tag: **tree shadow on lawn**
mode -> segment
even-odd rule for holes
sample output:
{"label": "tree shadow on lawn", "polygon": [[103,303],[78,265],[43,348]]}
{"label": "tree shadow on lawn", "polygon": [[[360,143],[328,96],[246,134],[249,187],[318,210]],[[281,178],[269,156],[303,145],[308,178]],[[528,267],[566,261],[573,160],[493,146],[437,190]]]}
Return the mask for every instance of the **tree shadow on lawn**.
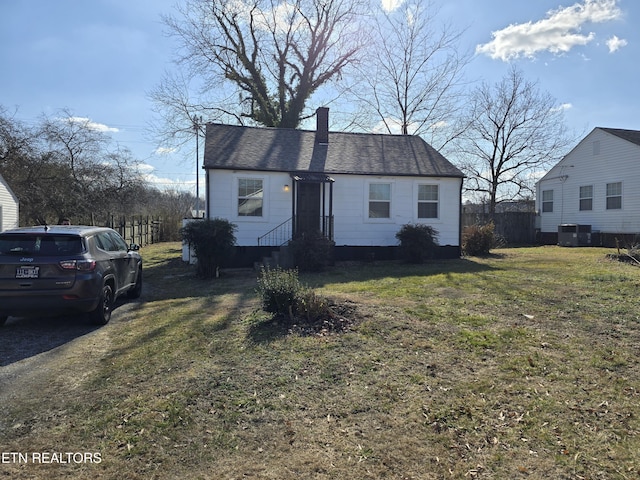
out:
{"label": "tree shadow on lawn", "polygon": [[[0,328],[0,368],[22,360],[54,349],[106,326],[98,325],[90,321],[86,315],[69,313],[54,316],[38,315],[33,315],[25,317],[9,317],[6,324]],[[117,300],[113,310],[111,323],[117,322],[126,311],[134,308],[139,302],[127,301],[125,296]]]}
{"label": "tree shadow on lawn", "polygon": [[10,317],[7,322],[0,330],[0,368],[22,360],[56,348],[95,330],[100,327],[86,323],[77,315],[46,317],[42,316],[34,317]]}
{"label": "tree shadow on lawn", "polygon": [[324,337],[346,333],[352,330],[366,315],[359,311],[357,304],[349,300],[337,302],[327,299],[326,308],[316,311],[319,316],[307,318],[299,316],[292,319],[282,315],[272,315],[266,312],[261,312],[257,317],[255,316],[247,331],[247,338],[250,343],[257,344],[266,344],[289,335]]}
{"label": "tree shadow on lawn", "polygon": [[201,297],[208,297],[249,290],[253,292],[257,285],[258,273],[250,269],[223,269],[220,273],[220,277],[211,279],[202,279],[197,277],[195,266],[187,264],[179,257],[163,263],[146,268],[144,272],[145,284],[148,291],[148,300],[161,300]]}
{"label": "tree shadow on lawn", "polygon": [[290,333],[290,329],[286,322],[275,316],[269,318],[265,318],[250,325],[247,332],[247,338],[250,343],[258,345],[259,344],[268,344],[284,337]]}
{"label": "tree shadow on lawn", "polygon": [[[197,288],[192,290],[190,295],[175,295],[171,298],[159,299],[148,298],[144,306],[144,312],[133,314],[133,319],[142,322],[134,335],[130,335],[108,353],[106,358],[119,358],[139,348],[147,349],[145,355],[166,355],[166,348],[173,348],[177,351],[197,345],[207,344],[209,339],[224,336],[226,331],[233,329],[238,320],[243,320],[251,308],[255,309],[255,291],[246,289],[227,289],[226,294],[232,295],[210,295],[196,292]],[[163,300],[171,300],[169,305]]]}
{"label": "tree shadow on lawn", "polygon": [[[146,275],[146,284],[149,294],[146,298],[150,303],[156,300],[184,300],[187,304],[197,299],[206,298],[203,308],[215,311],[218,297],[229,294],[237,295],[236,305],[230,308],[226,307],[225,321],[220,321],[205,328],[211,332],[226,329],[233,318],[239,318],[252,300],[259,298],[256,293],[258,273],[251,269],[223,269],[219,278],[204,280],[196,277],[194,267],[185,263],[180,259],[174,259],[151,268]],[[300,273],[300,282],[312,288],[335,283],[364,282],[392,277],[422,277],[442,274],[467,273],[481,273],[495,268],[466,258],[447,260],[435,260],[416,265],[397,261],[357,262],[340,262],[319,273]],[[334,318],[324,319],[310,325],[299,319],[293,320],[282,318],[254,309],[253,320],[248,328],[247,337],[249,342],[258,344],[271,342],[292,333],[304,335],[320,335],[340,333],[346,329],[345,325],[353,325],[357,316],[356,306],[335,305],[331,307],[336,314]],[[157,327],[146,333],[147,340],[157,335],[161,335],[166,327]],[[197,329],[203,326],[193,325]]]}
{"label": "tree shadow on lawn", "polygon": [[[393,277],[397,278],[433,276],[443,274],[447,275],[456,273],[458,274],[479,273],[498,269],[495,267],[477,262],[469,258],[457,259],[428,261],[421,264],[410,264],[405,262],[392,260],[372,262],[339,262],[322,272],[310,274],[301,274],[302,279],[313,287],[318,287],[333,283],[365,282]],[[485,258],[503,258],[499,255]]]}
{"label": "tree shadow on lawn", "polygon": [[[182,261],[181,257],[175,257],[145,268],[144,275],[149,300],[162,299],[178,299],[188,297],[206,297],[239,292],[255,292],[259,273],[249,268],[226,268],[221,270],[220,277],[208,280],[198,279],[194,266]],[[431,260],[421,264],[411,264],[398,260],[387,260],[367,262],[363,261],[343,261],[330,266],[321,272],[300,272],[300,280],[311,287],[318,287],[333,283],[363,282],[392,277],[400,278],[414,276],[418,277],[458,273],[479,273],[497,268],[476,262],[473,256],[454,259]],[[496,259],[503,258],[502,254],[494,252],[485,258]]]}

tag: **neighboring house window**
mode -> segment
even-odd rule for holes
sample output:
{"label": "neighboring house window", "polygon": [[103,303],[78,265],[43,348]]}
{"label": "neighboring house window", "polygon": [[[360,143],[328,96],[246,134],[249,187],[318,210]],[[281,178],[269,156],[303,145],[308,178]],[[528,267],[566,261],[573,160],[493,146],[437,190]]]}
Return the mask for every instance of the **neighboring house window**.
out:
{"label": "neighboring house window", "polygon": [[610,183],[606,184],[606,210],[618,209],[622,209],[622,182],[618,182],[614,183]]}
{"label": "neighboring house window", "polygon": [[438,185],[418,185],[418,218],[422,219],[425,218],[438,218],[438,212],[439,190]]}
{"label": "neighboring house window", "polygon": [[542,192],[542,212],[553,212],[553,190],[546,190]]}
{"label": "neighboring house window", "polygon": [[371,183],[369,186],[369,218],[390,218],[391,194],[391,184],[385,183]]}
{"label": "neighboring house window", "polygon": [[579,211],[588,211],[592,210],[593,204],[593,186],[581,186],[579,192],[580,197],[579,200]]}
{"label": "neighboring house window", "polygon": [[238,216],[261,217],[263,214],[263,179],[242,178],[238,178]]}

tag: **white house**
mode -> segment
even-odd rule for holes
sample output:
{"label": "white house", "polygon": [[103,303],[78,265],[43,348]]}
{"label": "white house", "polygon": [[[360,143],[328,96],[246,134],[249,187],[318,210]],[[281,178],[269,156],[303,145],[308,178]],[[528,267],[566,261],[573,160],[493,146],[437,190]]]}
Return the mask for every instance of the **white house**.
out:
{"label": "white house", "polygon": [[544,243],[556,243],[559,225],[576,225],[589,226],[594,235],[594,242],[614,246],[616,238],[627,239],[640,233],[640,131],[606,128],[595,128],[537,183],[536,208],[539,213],[539,223],[541,238]]}
{"label": "white house", "polygon": [[287,242],[293,235],[308,232],[320,232],[335,242],[336,258],[390,257],[398,242],[395,236],[402,225],[409,223],[426,223],[438,230],[439,257],[456,257],[460,256],[460,214],[463,174],[440,154],[418,136],[328,132],[328,108],[318,108],[316,131],[235,126],[211,123],[207,125],[204,164],[206,175],[206,209],[208,218],[224,218],[237,225],[236,237],[239,253],[245,264],[260,255],[260,250],[271,249]]}
{"label": "white house", "polygon": [[3,177],[0,174],[0,231],[18,227],[19,219],[19,203],[17,198]]}

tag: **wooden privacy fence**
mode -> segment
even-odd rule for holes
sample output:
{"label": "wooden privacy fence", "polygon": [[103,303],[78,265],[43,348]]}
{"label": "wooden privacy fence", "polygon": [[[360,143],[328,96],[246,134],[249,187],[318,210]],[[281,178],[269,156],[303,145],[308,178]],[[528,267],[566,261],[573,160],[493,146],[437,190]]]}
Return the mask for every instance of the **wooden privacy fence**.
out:
{"label": "wooden privacy fence", "polygon": [[142,246],[160,242],[161,238],[162,221],[160,217],[146,216],[117,217],[112,215],[108,219],[105,226],[112,228],[120,233],[127,243],[136,243]]}
{"label": "wooden privacy fence", "polygon": [[513,245],[531,245],[537,243],[535,227],[535,212],[502,212],[492,215],[485,213],[462,213],[462,229],[472,225],[484,225],[493,221],[495,226],[495,233],[503,237],[508,244]]}

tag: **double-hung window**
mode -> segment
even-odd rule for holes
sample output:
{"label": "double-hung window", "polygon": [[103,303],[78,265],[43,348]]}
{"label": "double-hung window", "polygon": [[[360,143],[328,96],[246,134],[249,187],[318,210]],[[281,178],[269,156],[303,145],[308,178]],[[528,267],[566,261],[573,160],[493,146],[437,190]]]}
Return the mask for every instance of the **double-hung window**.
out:
{"label": "double-hung window", "polygon": [[263,217],[263,179],[247,178],[238,178],[238,216],[255,217]]}
{"label": "double-hung window", "polygon": [[438,218],[439,189],[437,185],[418,185],[418,203],[417,207],[419,219],[434,218]]}
{"label": "double-hung window", "polygon": [[553,190],[544,190],[542,193],[542,212],[553,212]]}
{"label": "double-hung window", "polygon": [[389,218],[391,217],[391,184],[387,183],[369,183],[369,195],[368,199],[369,201],[368,216],[370,219]]}
{"label": "double-hung window", "polygon": [[583,186],[579,187],[579,211],[589,211],[593,209],[593,185]]}
{"label": "double-hung window", "polygon": [[606,183],[606,210],[621,209],[622,207],[622,182],[618,182],[614,183]]}

